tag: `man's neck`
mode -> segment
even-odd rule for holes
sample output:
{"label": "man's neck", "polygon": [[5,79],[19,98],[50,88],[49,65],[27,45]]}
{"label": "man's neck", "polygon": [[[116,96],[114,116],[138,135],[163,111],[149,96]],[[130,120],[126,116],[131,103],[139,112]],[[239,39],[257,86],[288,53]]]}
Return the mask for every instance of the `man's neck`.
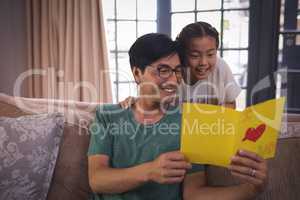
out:
{"label": "man's neck", "polygon": [[137,121],[144,124],[150,124],[154,123],[158,121],[163,117],[165,113],[164,110],[164,106],[163,106],[158,102],[152,101],[149,99],[143,98],[139,98],[135,104],[133,108],[134,116]]}

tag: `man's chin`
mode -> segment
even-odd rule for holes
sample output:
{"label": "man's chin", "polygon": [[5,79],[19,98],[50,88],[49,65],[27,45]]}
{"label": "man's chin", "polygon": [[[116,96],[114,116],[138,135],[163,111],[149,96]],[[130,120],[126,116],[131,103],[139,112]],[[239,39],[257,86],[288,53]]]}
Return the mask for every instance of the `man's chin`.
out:
{"label": "man's chin", "polygon": [[172,93],[174,94],[162,95],[161,94],[160,102],[163,104],[168,104],[174,102],[174,101],[176,98],[176,93]]}

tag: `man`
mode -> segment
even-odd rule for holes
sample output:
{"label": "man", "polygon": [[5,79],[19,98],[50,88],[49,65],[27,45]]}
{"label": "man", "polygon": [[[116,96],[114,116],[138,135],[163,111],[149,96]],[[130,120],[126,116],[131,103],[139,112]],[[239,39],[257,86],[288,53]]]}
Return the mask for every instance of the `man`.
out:
{"label": "man", "polygon": [[89,150],[89,183],[94,193],[94,199],[111,200],[117,199],[122,200],[160,199],[164,200],[197,199],[244,199],[251,198],[264,187],[266,179],[266,164],[264,160],[252,153],[244,151],[233,158],[231,168],[233,174],[247,183],[236,186],[220,188],[211,188],[206,186],[204,167],[200,165],[192,165],[186,161],[184,155],[179,152],[181,116],[178,109],[172,106],[176,91],[182,77],[182,67],[177,52],[177,44],[164,34],[153,33],[139,37],[129,50],[130,63],[135,80],[139,87],[139,97],[135,102],[133,106],[123,110],[119,105],[107,105],[97,108],[95,122],[90,126],[91,138]]}

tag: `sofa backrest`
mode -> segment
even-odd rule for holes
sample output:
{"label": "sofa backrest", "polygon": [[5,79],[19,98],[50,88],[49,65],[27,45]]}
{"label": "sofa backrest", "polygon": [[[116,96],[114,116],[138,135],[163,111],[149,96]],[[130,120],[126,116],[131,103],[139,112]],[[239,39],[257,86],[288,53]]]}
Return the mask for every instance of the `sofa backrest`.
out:
{"label": "sofa backrest", "polygon": [[58,157],[56,164],[52,181],[47,199],[50,200],[63,200],[67,199],[78,200],[86,200],[91,191],[88,182],[87,155],[87,151],[89,143],[88,125],[94,117],[95,108],[97,104],[95,103],[67,102],[41,99],[15,98],[2,94],[0,94],[0,116],[13,117],[40,113],[61,112],[65,114],[66,118],[66,122],[64,128],[64,133]]}

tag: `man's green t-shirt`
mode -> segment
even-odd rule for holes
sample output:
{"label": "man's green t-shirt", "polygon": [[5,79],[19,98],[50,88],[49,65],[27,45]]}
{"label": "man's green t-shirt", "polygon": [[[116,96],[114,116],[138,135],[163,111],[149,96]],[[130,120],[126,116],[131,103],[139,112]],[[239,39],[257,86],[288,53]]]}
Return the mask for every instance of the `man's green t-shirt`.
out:
{"label": "man's green t-shirt", "polygon": [[[95,120],[90,127],[91,136],[88,155],[104,154],[109,156],[110,160],[110,167],[115,168],[127,168],[155,160],[160,154],[181,149],[180,148],[180,134],[181,116],[179,108],[175,107],[170,108],[159,122],[149,125],[142,124],[135,121],[132,109],[121,109],[118,104],[114,105],[110,104],[97,107]],[[182,199],[181,188],[181,184],[160,184],[153,182],[149,182],[128,192],[117,194],[93,194],[93,199],[102,200],[178,200]],[[202,165],[193,165],[193,167],[188,173],[205,170]]]}

